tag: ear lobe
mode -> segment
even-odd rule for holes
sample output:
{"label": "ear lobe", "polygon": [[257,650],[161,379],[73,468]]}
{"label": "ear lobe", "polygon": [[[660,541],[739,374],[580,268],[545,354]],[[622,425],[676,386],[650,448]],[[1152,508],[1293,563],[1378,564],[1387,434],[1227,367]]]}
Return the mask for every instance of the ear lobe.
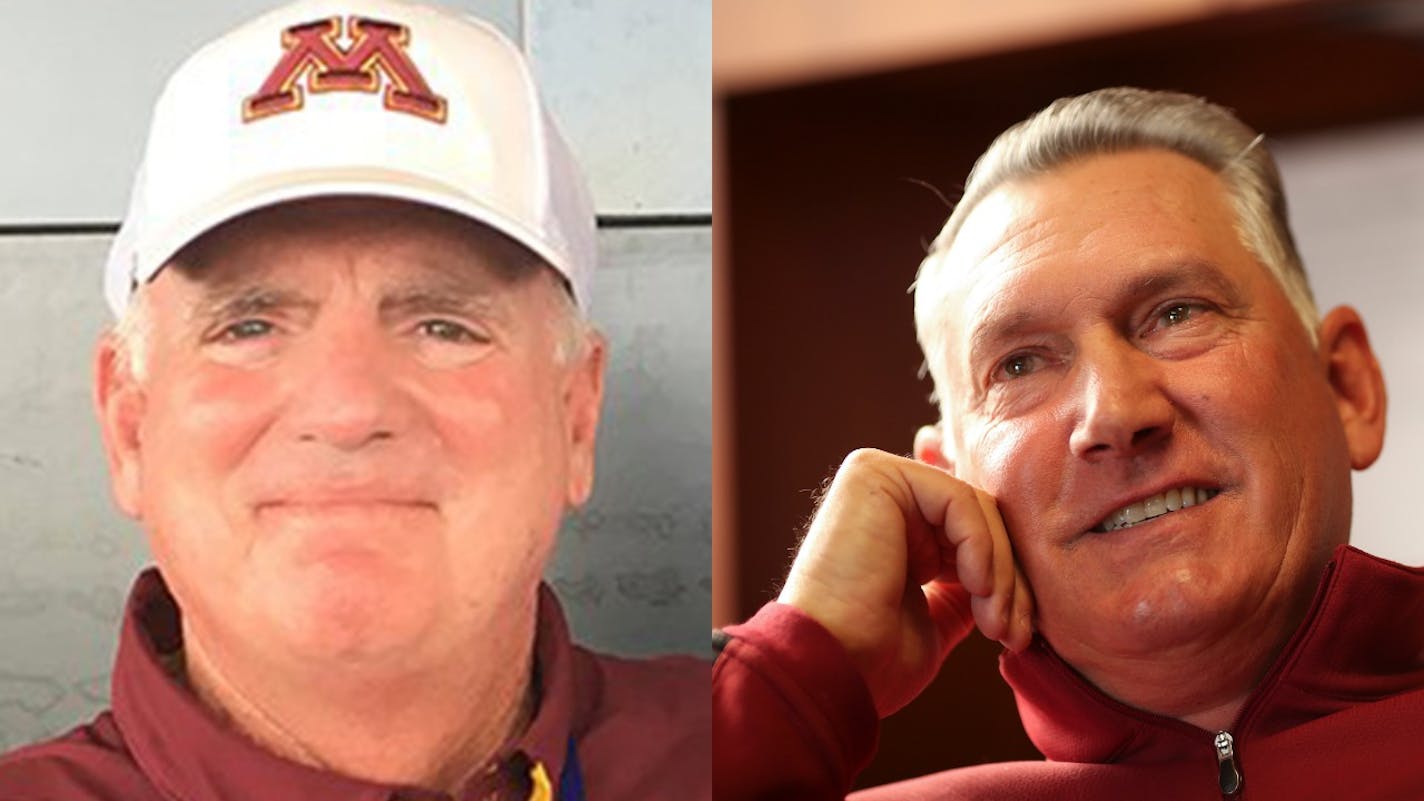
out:
{"label": "ear lobe", "polygon": [[1344,429],[1352,466],[1356,470],[1367,468],[1377,459],[1382,449],[1386,414],[1386,392],[1382,372],[1371,347],[1362,319],[1353,308],[1342,306],[1333,310],[1322,320],[1319,336],[1319,351]]}
{"label": "ear lobe", "polygon": [[951,457],[945,452],[943,428],[941,424],[921,426],[914,437],[913,454],[916,460],[938,467],[954,474],[955,466]]}
{"label": "ear lobe", "polygon": [[146,397],[141,384],[133,374],[122,351],[122,347],[112,333],[105,333],[96,347],[94,363],[95,386],[94,402],[109,471],[111,491],[118,507],[129,516],[139,520],[142,516],[141,493],[141,444],[140,429],[146,405]]}
{"label": "ear lobe", "polygon": [[574,364],[570,366],[564,396],[570,454],[567,502],[574,507],[581,506],[590,496],[593,488],[596,437],[604,389],[604,375],[606,356],[606,343],[602,335],[594,331],[589,331],[584,355]]}

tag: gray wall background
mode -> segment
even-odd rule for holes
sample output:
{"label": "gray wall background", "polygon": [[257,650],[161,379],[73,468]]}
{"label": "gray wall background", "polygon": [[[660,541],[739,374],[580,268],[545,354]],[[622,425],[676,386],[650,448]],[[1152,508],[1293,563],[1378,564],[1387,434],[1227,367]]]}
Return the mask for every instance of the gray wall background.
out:
{"label": "gray wall background", "polygon": [[[112,509],[89,399],[89,361],[93,340],[109,319],[99,289],[109,234],[73,233],[75,227],[115,224],[122,216],[152,107],[167,75],[200,44],[278,3],[261,0],[129,0],[123,3],[49,0],[5,4],[11,43],[0,52],[0,74],[11,76],[0,134],[0,750],[68,729],[107,704],[109,670],[124,598],[133,577],[148,561],[142,532]],[[611,353],[595,498],[565,523],[559,552],[549,571],[579,640],[617,653],[705,652],[710,609],[711,300],[710,1],[704,0],[448,0],[496,23],[529,54],[547,101],[590,179],[601,218],[614,217],[600,231],[601,263],[593,291],[593,316],[610,339]]]}

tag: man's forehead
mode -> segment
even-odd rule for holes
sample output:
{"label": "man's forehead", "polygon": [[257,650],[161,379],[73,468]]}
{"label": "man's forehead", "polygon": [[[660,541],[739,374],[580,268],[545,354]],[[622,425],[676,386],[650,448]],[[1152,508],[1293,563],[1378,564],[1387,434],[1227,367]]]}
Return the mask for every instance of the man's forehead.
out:
{"label": "man's forehead", "polygon": [[254,285],[286,285],[320,280],[343,271],[360,272],[364,281],[393,285],[417,283],[452,292],[489,292],[540,271],[537,257],[504,236],[459,216],[409,203],[357,198],[336,198],[277,206],[250,213],[209,231],[180,251],[171,263],[181,281],[199,291],[226,294]]}
{"label": "man's forehead", "polygon": [[1003,186],[983,198],[966,218],[950,248],[941,256],[934,279],[938,324],[957,332],[965,332],[977,320],[990,315],[1012,313],[1005,309],[1006,290],[1024,282],[1028,274],[1025,270],[1047,254],[1048,245],[1035,234],[1041,225],[1034,216],[1030,199],[1015,186]]}
{"label": "man's forehead", "polygon": [[1001,186],[980,201],[966,218],[950,248],[943,256],[941,269],[945,287],[962,289],[969,284],[990,277],[1013,272],[1043,250],[1034,234],[1043,224],[1035,214],[1033,199],[1019,184]]}
{"label": "man's forehead", "polygon": [[1235,227],[1235,214],[1218,176],[1186,157],[1162,151],[1134,151],[1082,159],[1036,177],[1004,183],[985,196],[969,213],[935,270],[942,323],[962,323],[1002,309],[1006,296],[1035,297],[1030,287],[1061,293],[1125,271],[1154,271],[1173,263],[1191,264],[1242,249]]}

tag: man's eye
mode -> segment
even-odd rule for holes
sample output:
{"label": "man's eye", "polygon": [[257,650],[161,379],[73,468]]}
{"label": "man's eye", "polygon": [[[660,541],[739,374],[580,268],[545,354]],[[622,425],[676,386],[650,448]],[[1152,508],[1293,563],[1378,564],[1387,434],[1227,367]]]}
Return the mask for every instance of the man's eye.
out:
{"label": "man's eye", "polygon": [[273,332],[274,328],[273,324],[265,320],[255,319],[245,319],[232,324],[224,328],[220,333],[219,338],[224,341],[236,341],[252,339],[265,336]]}
{"label": "man's eye", "polygon": [[999,367],[1001,375],[1008,378],[1019,378],[1031,374],[1038,366],[1038,357],[1031,354],[1016,354],[1004,360]]}
{"label": "man's eye", "polygon": [[420,334],[439,340],[455,343],[475,343],[487,341],[487,338],[477,334],[467,327],[458,323],[442,319],[423,320],[418,327]]}
{"label": "man's eye", "polygon": [[1170,327],[1180,324],[1195,316],[1201,310],[1199,305],[1185,303],[1179,303],[1166,308],[1161,314],[1159,318],[1163,324]]}

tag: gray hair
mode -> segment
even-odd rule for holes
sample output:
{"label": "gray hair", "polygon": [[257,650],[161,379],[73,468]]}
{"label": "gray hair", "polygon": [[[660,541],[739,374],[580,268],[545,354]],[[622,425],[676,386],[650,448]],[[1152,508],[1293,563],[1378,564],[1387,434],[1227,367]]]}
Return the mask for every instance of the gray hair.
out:
{"label": "gray hair", "polygon": [[562,277],[555,275],[555,280],[559,284],[556,303],[557,307],[554,323],[557,329],[555,338],[554,359],[558,364],[566,366],[581,360],[589,347],[591,338],[598,334],[597,328],[587,317],[576,301],[572,289]]}
{"label": "gray hair", "polygon": [[1224,181],[1236,212],[1236,229],[1243,245],[1265,265],[1280,284],[1314,344],[1320,317],[1288,224],[1286,201],[1278,169],[1258,134],[1227,109],[1191,95],[1131,88],[1110,88],[1059,100],[1002,133],[976,162],[969,175],[963,195],[920,266],[914,287],[917,336],[941,402],[946,378],[942,350],[944,333],[935,313],[941,299],[933,287],[943,270],[944,258],[968,215],[988,194],[1005,183],[1040,176],[1079,158],[1136,150],[1159,149],[1179,153],[1211,169]]}
{"label": "gray hair", "polygon": [[146,284],[135,287],[120,317],[108,334],[113,340],[119,371],[128,373],[141,382],[146,378],[153,325],[150,306],[149,294]]}

